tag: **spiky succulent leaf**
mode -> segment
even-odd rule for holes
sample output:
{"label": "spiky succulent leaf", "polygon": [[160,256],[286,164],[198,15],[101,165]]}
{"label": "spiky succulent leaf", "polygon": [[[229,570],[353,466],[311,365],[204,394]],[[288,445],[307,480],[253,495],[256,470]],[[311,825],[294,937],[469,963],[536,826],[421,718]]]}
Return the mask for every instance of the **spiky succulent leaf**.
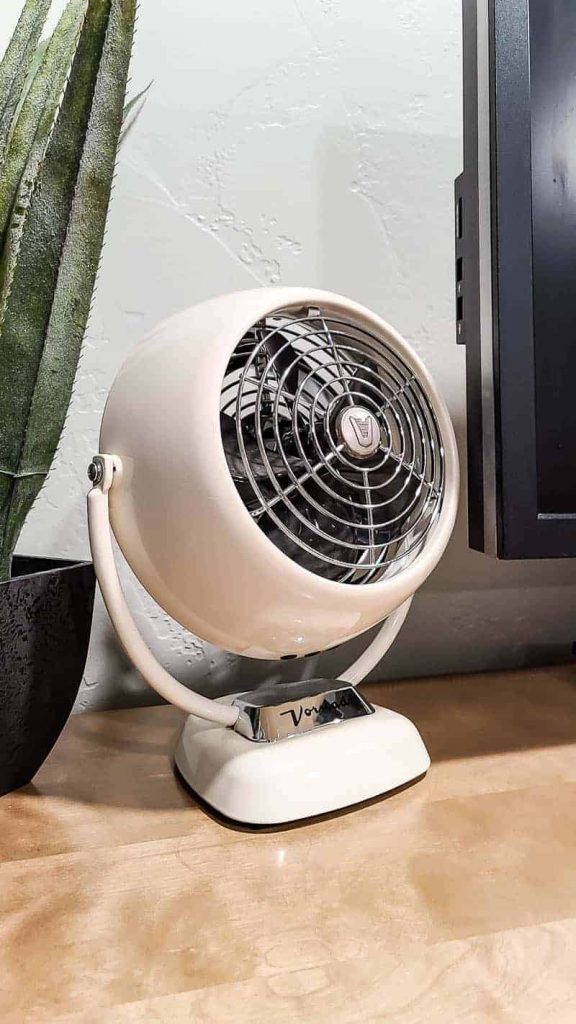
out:
{"label": "spiky succulent leaf", "polygon": [[146,87],[141,90],[125,105],[123,113],[123,124],[121,133],[119,139],[119,146],[121,146],[137,121],[145,102],[145,98],[148,91],[151,88],[152,82],[151,80]]}
{"label": "spiky succulent leaf", "polygon": [[34,59],[37,46],[46,18],[52,0],[26,0],[16,27],[0,64],[0,161],[3,154],[10,131],[14,115],[18,107],[25,84]]}
{"label": "spiky succulent leaf", "polygon": [[[35,72],[30,81],[21,105],[17,111],[6,149],[0,177],[0,244],[5,245],[7,229],[16,198],[18,203],[18,216],[13,219],[14,236],[8,249],[13,253],[17,252],[18,234],[23,224],[30,197],[64,89],[86,7],[87,0],[71,0],[65,9],[51,37],[38,51],[39,57]],[[6,267],[2,277],[2,291],[7,292],[5,277],[11,268]]]}
{"label": "spiky succulent leaf", "polygon": [[143,100],[153,84],[151,80],[146,87],[145,87],[136,94],[125,104],[123,112],[123,124],[125,125],[131,112],[138,103]]}
{"label": "spiky succulent leaf", "polygon": [[136,0],[89,0],[66,90],[30,200],[0,331],[0,573],[8,563],[25,517],[50,468],[68,408],[99,261],[123,115],[123,107],[136,10]]}

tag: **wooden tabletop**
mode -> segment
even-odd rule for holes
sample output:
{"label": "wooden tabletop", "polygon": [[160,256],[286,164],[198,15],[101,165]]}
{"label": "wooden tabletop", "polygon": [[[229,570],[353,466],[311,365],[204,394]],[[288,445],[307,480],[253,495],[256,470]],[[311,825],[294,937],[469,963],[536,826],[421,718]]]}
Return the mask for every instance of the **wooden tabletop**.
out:
{"label": "wooden tabletop", "polygon": [[229,829],[208,817],[174,779],[169,759],[182,716],[166,707],[74,716],[34,784],[0,800],[0,1019],[2,1023],[149,1024],[390,1021],[394,1024],[574,1023],[576,1019],[576,666],[525,672],[444,678],[365,687],[368,698],[408,714],[418,723],[434,762],[428,776],[414,787],[357,811],[288,830],[255,834]]}

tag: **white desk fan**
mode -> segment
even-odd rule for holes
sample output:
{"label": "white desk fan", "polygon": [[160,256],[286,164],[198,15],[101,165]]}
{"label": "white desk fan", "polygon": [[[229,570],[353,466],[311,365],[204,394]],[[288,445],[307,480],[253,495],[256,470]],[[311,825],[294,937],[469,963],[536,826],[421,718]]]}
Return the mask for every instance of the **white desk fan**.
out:
{"label": "white desk fan", "polygon": [[[423,364],[399,335],[376,315],[350,300],[328,292],[297,288],[268,288],[219,297],[182,312],[159,326],[125,363],[114,382],[103,417],[99,452],[90,467],[89,528],[94,564],[106,606],[124,648],[143,676],[163,697],[189,713],[175,756],[177,768],[194,792],[218,812],[238,822],[263,825],[281,823],[341,808],[399,787],[426,772],[430,758],[415,726],[400,714],[368,704],[354,687],[380,660],[401,627],[413,595],[439,561],[453,528],[458,497],[458,458],[449,414]],[[161,667],[139,634],[123,597],[113,556],[110,526],[128,563],[148,592],[174,619],[200,637],[240,655],[261,659],[297,658],[329,649],[386,620],[367,651],[337,680],[267,686],[233,697],[213,701],[188,690]]]}

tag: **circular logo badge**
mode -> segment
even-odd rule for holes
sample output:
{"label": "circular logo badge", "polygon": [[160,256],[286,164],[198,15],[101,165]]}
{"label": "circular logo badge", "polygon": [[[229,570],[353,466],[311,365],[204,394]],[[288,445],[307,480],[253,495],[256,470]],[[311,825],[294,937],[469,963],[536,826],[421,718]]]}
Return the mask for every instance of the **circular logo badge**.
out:
{"label": "circular logo badge", "polygon": [[358,405],[346,407],[340,415],[337,424],[337,433],[348,454],[358,458],[368,458],[375,455],[381,443],[381,433],[377,418],[370,410]]}

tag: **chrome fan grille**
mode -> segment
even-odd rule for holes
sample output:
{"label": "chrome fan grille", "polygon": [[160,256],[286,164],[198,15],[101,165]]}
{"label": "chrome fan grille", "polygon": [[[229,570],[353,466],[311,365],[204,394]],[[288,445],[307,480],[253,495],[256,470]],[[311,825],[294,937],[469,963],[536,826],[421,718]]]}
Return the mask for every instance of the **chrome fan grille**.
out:
{"label": "chrome fan grille", "polygon": [[220,424],[225,455],[234,483],[249,513],[269,539],[297,564],[330,580],[353,584],[368,584],[392,575],[413,560],[438,516],[444,487],[444,459],[440,432],[427,395],[407,364],[384,341],[349,321],[318,309],[280,311],[256,324],[240,341],[230,359],[222,385]]}

